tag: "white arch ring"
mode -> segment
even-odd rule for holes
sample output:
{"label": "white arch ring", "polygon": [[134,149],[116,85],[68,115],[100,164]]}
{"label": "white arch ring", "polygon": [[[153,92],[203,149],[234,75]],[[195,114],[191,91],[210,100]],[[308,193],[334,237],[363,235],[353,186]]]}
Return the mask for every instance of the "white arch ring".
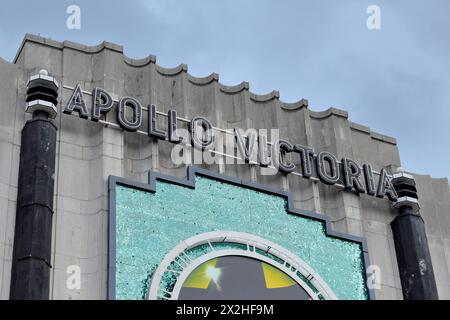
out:
{"label": "white arch ring", "polygon": [[[279,269],[284,272],[297,282],[308,294],[314,300],[318,300],[320,295],[327,300],[333,300],[338,299],[334,293],[318,274],[307,264],[301,259],[286,249],[272,242],[251,234],[229,231],[216,231],[198,235],[185,240],[175,247],[163,260],[155,272],[153,276],[148,294],[148,300],[157,300],[160,296],[160,286],[163,276],[166,272],[172,272],[177,278],[175,285],[171,292],[164,291],[163,293],[169,296],[168,300],[176,300],[179,296],[183,284],[189,275],[200,265],[212,259],[225,256],[244,256],[265,262]],[[208,243],[212,251],[193,260],[185,252],[194,248]],[[236,249],[223,249],[217,250],[213,248],[213,243],[232,243],[245,245],[248,250]],[[296,274],[298,272],[311,283],[318,292],[316,293]],[[258,252],[257,249],[276,257],[284,262],[282,263]],[[181,272],[172,270],[168,267],[175,262],[182,270]],[[176,262],[176,257],[179,261],[183,261],[183,263]]]}

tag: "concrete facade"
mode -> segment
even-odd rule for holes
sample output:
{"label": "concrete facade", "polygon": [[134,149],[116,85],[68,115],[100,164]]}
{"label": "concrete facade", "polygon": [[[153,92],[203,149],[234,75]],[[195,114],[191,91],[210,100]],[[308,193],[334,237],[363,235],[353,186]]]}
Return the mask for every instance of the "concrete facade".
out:
{"label": "concrete facade", "polygon": [[[280,138],[311,147],[316,151],[330,151],[339,158],[348,157],[360,163],[370,162],[377,171],[384,167],[393,168],[402,166],[395,139],[371,131],[368,127],[350,122],[347,112],[332,108],[322,112],[310,111],[304,101],[288,104],[281,101],[277,91],[264,95],[253,94],[246,82],[232,87],[221,84],[216,73],[202,79],[191,76],[184,65],[169,69],[158,66],[153,55],[138,61],[124,56],[122,46],[104,42],[95,48],[68,42],[59,42],[27,34],[13,64],[0,59],[0,111],[0,230],[0,299],[9,299],[11,261],[13,246],[21,130],[30,117],[24,110],[26,84],[29,77],[44,68],[60,82],[59,113],[54,122],[58,128],[55,183],[55,211],[53,226],[52,265],[50,299],[105,299],[107,291],[107,248],[108,176],[113,175],[147,183],[149,169],[173,176],[186,177],[186,167],[172,164],[170,156],[173,144],[86,120],[60,112],[72,93],[62,85],[73,87],[80,83],[83,90],[90,91],[96,87],[104,88],[116,99],[125,96],[135,97],[145,106],[151,103],[157,105],[159,111],[177,110],[179,116],[189,119],[199,115],[206,117],[217,127],[232,129],[236,127],[262,129],[280,128]],[[377,299],[403,299],[390,223],[396,215],[389,200],[353,193],[290,175],[263,176],[256,167],[245,165],[203,165],[208,169],[227,175],[246,179],[290,191],[294,194],[296,207],[326,214],[332,219],[335,230],[367,238],[371,263],[380,267],[382,288],[375,291]],[[422,216],[425,221],[440,299],[450,299],[450,193],[448,180],[416,175]],[[81,266],[82,282],[80,290],[68,290],[66,268],[71,265]],[[109,113],[107,121],[116,123],[115,113]]]}

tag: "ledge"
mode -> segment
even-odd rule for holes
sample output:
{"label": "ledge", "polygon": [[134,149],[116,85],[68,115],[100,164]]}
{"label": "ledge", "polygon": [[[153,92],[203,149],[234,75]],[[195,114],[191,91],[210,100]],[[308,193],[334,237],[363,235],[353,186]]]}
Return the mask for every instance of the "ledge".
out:
{"label": "ledge", "polygon": [[319,112],[314,111],[310,111],[310,117],[314,119],[318,119],[322,120],[334,115],[335,116],[341,117],[347,119],[348,119],[348,112],[345,111],[340,109],[332,108],[327,109],[327,110]]}
{"label": "ledge", "polygon": [[283,103],[281,104],[281,108],[287,111],[294,111],[299,110],[303,108],[308,108],[309,104],[309,101],[306,99],[301,99],[300,101],[292,103]]}
{"label": "ledge", "polygon": [[133,59],[126,56],[124,56],[124,60],[127,65],[134,67],[142,67],[146,66],[150,64],[156,64],[156,56],[152,55],[149,55],[148,57],[141,59]]}
{"label": "ledge", "polygon": [[366,134],[370,135],[372,139],[387,143],[394,145],[397,145],[397,141],[395,138],[377,133],[372,131],[369,127],[358,124],[351,122],[350,123],[350,128],[351,130],[360,132]]}
{"label": "ledge", "polygon": [[216,73],[212,73],[211,75],[204,77],[195,77],[188,73],[187,76],[189,82],[195,85],[204,86],[202,85],[207,85],[215,81],[218,82],[219,80],[219,75]]}
{"label": "ledge", "polygon": [[180,64],[179,66],[172,68],[165,68],[158,65],[156,65],[156,71],[160,74],[166,76],[174,76],[179,74],[183,72],[187,72],[188,70],[188,66],[185,64]]}
{"label": "ledge", "polygon": [[67,48],[71,49],[85,53],[90,54],[98,53],[106,49],[108,49],[123,54],[123,46],[108,42],[105,41],[98,45],[94,46],[89,46],[69,41],[60,42],[55,40],[50,39],[27,33],[24,38],[18,51],[12,63],[16,63],[26,43],[29,42],[35,43],[61,50]]}
{"label": "ledge", "polygon": [[279,91],[275,91],[275,90],[267,94],[261,95],[253,93],[250,92],[250,99],[254,101],[255,102],[267,102],[275,99],[279,99],[280,95]]}
{"label": "ledge", "polygon": [[229,86],[219,83],[219,87],[222,92],[229,94],[235,94],[240,92],[244,90],[249,90],[249,83],[247,82],[241,82],[243,83],[233,86]]}
{"label": "ledge", "polygon": [[395,138],[391,137],[381,134],[380,134],[376,132],[371,132],[371,135],[372,139],[377,140],[388,143],[393,145],[397,145],[397,141]]}

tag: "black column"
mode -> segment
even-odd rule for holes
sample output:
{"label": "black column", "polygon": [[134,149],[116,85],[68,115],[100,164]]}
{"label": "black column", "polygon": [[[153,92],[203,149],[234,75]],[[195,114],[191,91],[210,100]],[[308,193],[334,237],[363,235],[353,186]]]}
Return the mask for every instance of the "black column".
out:
{"label": "black column", "polygon": [[[57,95],[57,82],[53,80],[53,85],[45,83],[50,79],[45,73],[36,81],[30,81],[28,93],[27,112],[33,113],[33,118],[26,123],[23,129],[21,143],[16,218],[10,294],[10,299],[19,300],[44,300],[49,298],[49,282],[50,274],[53,204],[56,143],[57,127],[47,118],[56,116],[56,109],[53,103]],[[54,89],[56,84],[56,90],[49,90],[48,86]],[[44,98],[52,102],[41,100]],[[43,90],[47,91],[40,95]],[[28,101],[32,99],[38,100]]]}
{"label": "black column", "polygon": [[399,197],[395,206],[398,208],[398,216],[392,221],[391,226],[393,234],[403,294],[405,300],[434,300],[438,299],[438,295],[430,253],[425,228],[425,224],[422,218],[418,213],[419,208],[417,198],[417,192],[414,180],[411,175],[401,173],[394,176],[393,183]]}

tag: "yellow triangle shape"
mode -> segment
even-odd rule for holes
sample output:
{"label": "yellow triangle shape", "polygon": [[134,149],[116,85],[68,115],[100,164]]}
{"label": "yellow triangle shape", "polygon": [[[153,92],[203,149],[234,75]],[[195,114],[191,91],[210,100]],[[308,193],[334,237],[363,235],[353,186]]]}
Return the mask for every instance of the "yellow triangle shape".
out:
{"label": "yellow triangle shape", "polygon": [[283,288],[289,287],[295,285],[296,283],[293,279],[286,274],[280,270],[266,263],[262,262],[262,267],[264,275],[266,286],[268,289]]}
{"label": "yellow triangle shape", "polygon": [[218,260],[217,258],[208,261],[204,263],[198,267],[190,274],[186,280],[183,285],[183,287],[187,288],[206,289],[208,288],[210,283],[212,279],[207,275],[207,271],[209,267],[215,268],[217,264]]}

